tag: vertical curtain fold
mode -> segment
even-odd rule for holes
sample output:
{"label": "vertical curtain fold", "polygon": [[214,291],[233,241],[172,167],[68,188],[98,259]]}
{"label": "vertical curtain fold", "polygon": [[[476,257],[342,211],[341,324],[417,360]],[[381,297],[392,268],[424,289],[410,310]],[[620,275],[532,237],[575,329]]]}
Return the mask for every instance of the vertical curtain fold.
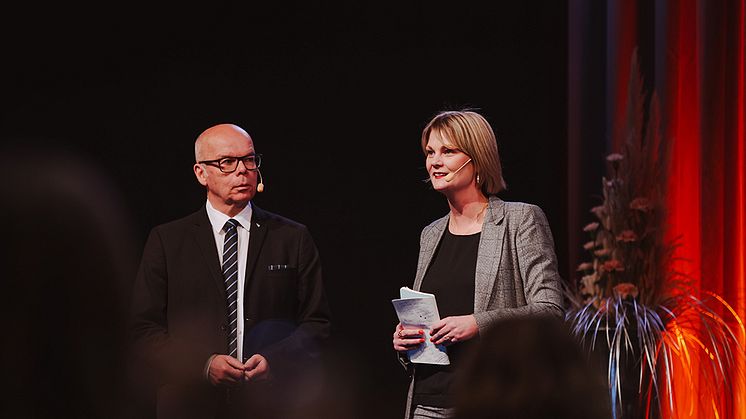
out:
{"label": "vertical curtain fold", "polygon": [[[746,208],[743,201],[744,191],[744,116],[744,0],[716,2],[684,0],[665,2],[666,50],[654,52],[665,62],[665,69],[657,84],[657,89],[662,89],[666,98],[663,110],[666,137],[672,141],[672,163],[668,198],[670,238],[680,238],[676,269],[691,275],[695,292],[705,299],[708,292],[716,293],[732,306],[741,319],[746,318],[746,279],[742,265],[745,257],[743,224]],[[707,388],[700,369],[690,376],[681,371],[676,373],[674,390],[677,402],[674,411],[665,412],[668,417],[746,417],[744,406],[744,359],[738,354],[736,367],[727,373],[732,386],[719,389]],[[739,336],[741,345],[746,344],[737,320],[724,307],[720,313]]]}

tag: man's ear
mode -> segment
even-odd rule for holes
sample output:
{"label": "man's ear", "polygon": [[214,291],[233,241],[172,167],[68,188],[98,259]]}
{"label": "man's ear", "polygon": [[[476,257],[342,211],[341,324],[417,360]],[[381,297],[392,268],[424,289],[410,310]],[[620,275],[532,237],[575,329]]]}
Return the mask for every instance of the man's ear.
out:
{"label": "man's ear", "polygon": [[206,187],[207,184],[207,174],[205,170],[204,166],[198,163],[195,163],[193,167],[194,172],[197,179],[199,183]]}

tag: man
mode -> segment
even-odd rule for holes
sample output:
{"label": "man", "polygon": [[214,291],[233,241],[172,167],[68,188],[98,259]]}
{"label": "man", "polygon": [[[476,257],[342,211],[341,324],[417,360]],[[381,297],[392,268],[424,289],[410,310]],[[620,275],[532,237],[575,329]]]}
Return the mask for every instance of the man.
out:
{"label": "man", "polygon": [[329,312],[322,283],[320,261],[317,249],[308,231],[303,225],[263,210],[251,202],[257,192],[263,189],[259,168],[261,160],[248,133],[236,125],[220,124],[206,130],[196,139],[194,173],[207,192],[207,202],[199,211],[184,218],[154,227],[147,241],[133,291],[134,347],[155,372],[158,387],[156,399],[158,418],[256,418],[276,409],[269,395],[275,395],[318,358],[320,341],[329,334]]}

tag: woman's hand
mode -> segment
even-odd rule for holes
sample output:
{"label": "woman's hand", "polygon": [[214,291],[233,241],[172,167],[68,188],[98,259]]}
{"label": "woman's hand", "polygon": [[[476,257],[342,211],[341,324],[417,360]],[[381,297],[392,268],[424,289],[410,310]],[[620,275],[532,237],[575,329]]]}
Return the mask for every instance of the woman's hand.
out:
{"label": "woman's hand", "polygon": [[474,315],[464,315],[462,316],[452,316],[442,319],[434,324],[431,333],[431,340],[435,345],[443,344],[447,345],[471,339],[480,333]]}
{"label": "woman's hand", "polygon": [[395,350],[401,352],[413,349],[424,343],[424,331],[421,329],[406,329],[399,323],[396,327],[393,337],[393,346]]}

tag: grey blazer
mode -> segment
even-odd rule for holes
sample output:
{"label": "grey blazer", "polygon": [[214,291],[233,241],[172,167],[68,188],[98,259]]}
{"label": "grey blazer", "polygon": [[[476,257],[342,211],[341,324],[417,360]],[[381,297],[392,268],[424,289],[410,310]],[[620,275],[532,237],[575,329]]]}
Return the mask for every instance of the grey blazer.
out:
{"label": "grey blazer", "polygon": [[[488,211],[484,218],[478,251],[475,280],[474,315],[481,334],[490,325],[502,319],[528,315],[548,315],[562,317],[564,312],[561,284],[551,231],[543,211],[536,205],[517,202],[506,202],[492,195],[489,199]],[[447,215],[425,227],[421,232],[419,257],[413,288],[419,290],[436,249],[448,225],[449,216]],[[414,374],[412,370],[405,418],[411,416]],[[400,357],[406,367],[408,362]]]}

